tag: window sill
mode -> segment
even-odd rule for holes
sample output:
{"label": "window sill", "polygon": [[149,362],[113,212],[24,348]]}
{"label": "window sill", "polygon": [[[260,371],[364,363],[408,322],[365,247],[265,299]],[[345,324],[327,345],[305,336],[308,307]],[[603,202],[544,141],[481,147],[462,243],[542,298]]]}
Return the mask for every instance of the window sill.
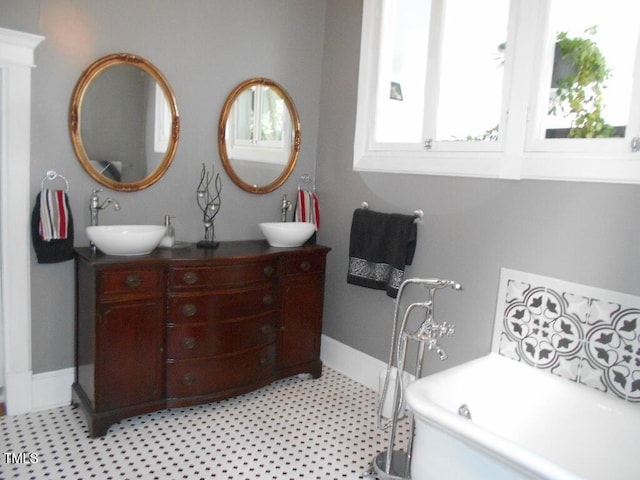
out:
{"label": "window sill", "polygon": [[633,184],[640,184],[640,154],[609,155],[577,154],[529,153],[525,155],[510,155],[503,152],[478,152],[474,153],[446,152],[422,152],[370,151],[362,155],[354,154],[354,171],[467,177],[509,179],[529,179],[563,181],[576,181]]}

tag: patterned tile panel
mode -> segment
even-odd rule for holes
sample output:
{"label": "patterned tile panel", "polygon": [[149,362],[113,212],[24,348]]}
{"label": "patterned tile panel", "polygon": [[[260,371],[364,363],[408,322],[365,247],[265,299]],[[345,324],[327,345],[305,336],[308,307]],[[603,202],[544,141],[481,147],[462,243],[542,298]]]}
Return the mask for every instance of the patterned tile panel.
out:
{"label": "patterned tile panel", "polygon": [[508,269],[502,269],[492,350],[505,356],[631,402],[640,403],[640,297],[595,288]]}

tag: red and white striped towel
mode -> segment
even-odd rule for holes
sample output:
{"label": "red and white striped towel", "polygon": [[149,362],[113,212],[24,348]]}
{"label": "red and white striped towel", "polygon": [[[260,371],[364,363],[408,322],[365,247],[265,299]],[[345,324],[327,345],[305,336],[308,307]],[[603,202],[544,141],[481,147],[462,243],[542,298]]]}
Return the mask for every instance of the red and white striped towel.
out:
{"label": "red and white striped towel", "polygon": [[67,198],[64,190],[53,190],[45,189],[41,191],[40,202],[40,220],[39,231],[41,238],[45,241],[49,241],[57,239],[66,239],[68,235],[69,209]]}
{"label": "red and white striped towel", "polygon": [[317,230],[320,228],[320,211],[318,198],[315,192],[308,191],[300,189],[298,191],[295,212],[295,221],[311,223],[315,224]]}

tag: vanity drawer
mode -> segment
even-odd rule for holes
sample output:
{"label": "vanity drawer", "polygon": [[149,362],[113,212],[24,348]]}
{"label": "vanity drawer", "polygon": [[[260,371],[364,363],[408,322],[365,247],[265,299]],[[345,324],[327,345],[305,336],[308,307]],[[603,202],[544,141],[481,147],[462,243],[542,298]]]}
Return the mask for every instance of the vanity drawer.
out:
{"label": "vanity drawer", "polygon": [[316,273],[323,272],[325,267],[325,255],[309,255],[307,256],[297,256],[287,257],[285,260],[285,275],[311,273]]}
{"label": "vanity drawer", "polygon": [[241,286],[249,284],[270,281],[277,276],[277,263],[274,259],[251,263],[233,264],[202,267],[175,267],[170,270],[169,277],[169,288],[173,290],[201,288],[215,288]]}
{"label": "vanity drawer", "polygon": [[273,312],[267,314],[244,319],[215,323],[197,323],[175,324],[169,325],[167,332],[167,358],[180,359],[211,356],[236,352],[253,348],[272,343],[276,341],[277,315]]}
{"label": "vanity drawer", "polygon": [[169,361],[167,365],[167,397],[171,398],[204,395],[245,387],[265,381],[273,377],[275,362],[275,345],[271,344],[265,347],[230,355],[225,355],[200,359],[192,359]]}
{"label": "vanity drawer", "polygon": [[250,288],[233,289],[221,291],[186,294],[176,294],[170,295],[168,305],[168,323],[175,323],[217,321],[234,318],[239,318],[268,312],[277,308],[278,298],[272,285],[268,284],[261,286]]}
{"label": "vanity drawer", "polygon": [[162,293],[164,289],[163,272],[162,268],[147,268],[147,269],[105,270],[101,271],[98,277],[98,291],[100,292],[101,298],[107,296],[142,294],[157,293]]}

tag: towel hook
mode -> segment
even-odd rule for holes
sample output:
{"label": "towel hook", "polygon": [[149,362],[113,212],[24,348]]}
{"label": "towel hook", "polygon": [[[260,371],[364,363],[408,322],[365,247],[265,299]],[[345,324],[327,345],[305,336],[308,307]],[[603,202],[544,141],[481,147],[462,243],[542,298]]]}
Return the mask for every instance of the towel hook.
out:
{"label": "towel hook", "polygon": [[52,170],[48,170],[50,171],[47,171],[44,177],[41,182],[41,190],[44,189],[44,182],[48,180],[49,181],[53,181],[57,179],[58,178],[62,179],[65,183],[66,186],[65,191],[67,194],[69,190],[69,183],[67,179],[62,175]]}

